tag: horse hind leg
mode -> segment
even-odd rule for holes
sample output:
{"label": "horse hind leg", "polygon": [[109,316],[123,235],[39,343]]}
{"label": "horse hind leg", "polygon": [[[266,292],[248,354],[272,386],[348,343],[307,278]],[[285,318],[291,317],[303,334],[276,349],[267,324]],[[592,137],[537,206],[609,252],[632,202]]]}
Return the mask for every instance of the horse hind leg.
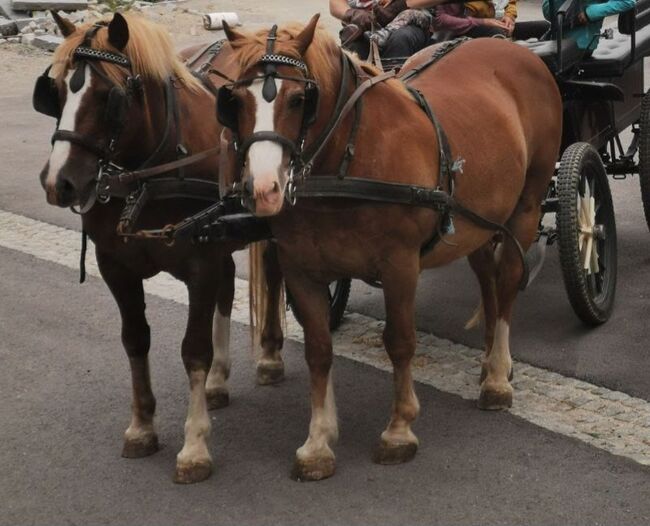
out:
{"label": "horse hind leg", "polygon": [[[260,245],[258,249],[263,251],[261,257],[263,268],[263,274],[261,278],[266,282],[261,284],[266,293],[258,296],[264,313],[257,317],[264,325],[259,339],[261,350],[257,363],[257,384],[262,385],[270,385],[279,383],[284,380],[284,363],[282,359],[281,352],[283,341],[281,302],[284,282],[278,259],[276,243],[268,242]],[[252,255],[251,260],[256,256]]]}
{"label": "horse hind leg", "polygon": [[381,464],[397,464],[411,460],[417,452],[419,441],[410,428],[419,413],[419,403],[413,387],[411,364],[415,351],[416,344],[415,323],[415,293],[419,271],[417,258],[413,258],[410,266],[407,261],[397,262],[393,267],[401,270],[391,275],[382,272],[386,313],[386,324],[383,336],[385,346],[393,365],[395,396],[390,420],[386,429],[381,435],[381,441],[373,456],[374,461]]}
{"label": "horse hind leg", "polygon": [[142,281],[109,257],[97,251],[97,260],[100,271],[118,305],[122,321],[122,342],[128,356],[131,370],[133,395],[131,421],[124,435],[122,456],[128,458],[141,458],[155,453],[159,448],[157,435],[154,429],[154,418],[156,403],[151,387],[148,354],[150,347],[150,330],[145,315],[145,305]]}
{"label": "horse hind leg", "polygon": [[[512,377],[512,361],[509,344],[511,323],[513,308],[523,274],[523,263],[514,242],[506,237],[503,243],[503,252],[497,266],[496,293],[497,299],[497,312],[491,348],[484,360],[482,379],[478,403],[479,409],[492,410],[506,409],[512,406],[513,389],[509,382]],[[524,193],[513,215],[507,225],[526,251],[534,239],[539,221],[541,200],[531,193]]]}
{"label": "horse hind leg", "polygon": [[228,406],[230,401],[227,381],[230,375],[231,366],[230,351],[230,328],[232,307],[234,298],[235,282],[235,266],[232,256],[228,255],[224,260],[219,277],[217,299],[217,306],[214,313],[212,328],[213,359],[206,382],[206,397],[209,410],[219,409]]}
{"label": "horse hind leg", "polygon": [[481,293],[480,312],[474,315],[473,319],[479,317],[484,320],[485,328],[485,346],[482,361],[482,368],[479,383],[483,382],[487,373],[485,364],[490,353],[494,338],[498,306],[496,289],[497,275],[497,266],[502,250],[503,245],[500,240],[496,245],[490,241],[468,256],[470,266],[478,278]]}

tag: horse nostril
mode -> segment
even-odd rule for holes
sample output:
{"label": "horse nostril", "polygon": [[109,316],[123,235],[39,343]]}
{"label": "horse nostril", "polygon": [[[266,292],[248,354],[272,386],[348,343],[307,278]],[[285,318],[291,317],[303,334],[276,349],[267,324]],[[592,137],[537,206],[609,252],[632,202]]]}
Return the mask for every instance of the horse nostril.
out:
{"label": "horse nostril", "polygon": [[279,181],[278,183],[277,181],[273,183],[272,190],[270,190],[274,193],[279,192],[280,190]]}

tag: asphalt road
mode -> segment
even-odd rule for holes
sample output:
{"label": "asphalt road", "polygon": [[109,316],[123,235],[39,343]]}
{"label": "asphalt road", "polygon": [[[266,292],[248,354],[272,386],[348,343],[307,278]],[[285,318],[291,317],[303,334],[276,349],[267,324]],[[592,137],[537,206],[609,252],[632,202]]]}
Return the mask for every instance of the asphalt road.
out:
{"label": "asphalt road", "polygon": [[414,428],[422,443],[417,458],[409,464],[389,467],[372,464],[369,456],[389,413],[392,381],[387,373],[343,359],[335,359],[335,377],[341,432],[337,452],[338,470],[335,477],[319,483],[298,483],[288,478],[294,451],[304,440],[308,424],[307,373],[298,344],[287,343],[287,381],[279,387],[256,387],[246,331],[235,325],[233,340],[232,406],[213,414],[213,433],[210,443],[216,471],[206,483],[187,487],[171,484],[175,455],[181,446],[187,394],[186,379],[178,352],[186,313],[183,305],[149,296],[147,302],[152,334],[152,378],[158,402],[158,430],[163,448],[157,455],[139,460],[120,459],[121,436],[129,418],[130,388],[127,362],[121,349],[116,308],[103,282],[92,277],[83,287],[76,286],[76,272],[17,252],[0,249],[4,280],[0,280],[0,317],[4,321],[0,343],[2,400],[0,408],[0,466],[0,524],[252,524],[644,524],[650,520],[650,502],[647,498],[649,469],[531,425],[507,413],[482,413],[472,403],[417,384],[423,414]]}
{"label": "asphalt road", "polygon": [[[211,445],[216,471],[210,481],[187,488],[171,484],[175,455],[181,445],[188,390],[179,352],[187,307],[155,297],[147,297],[152,334],[152,375],[158,402],[158,430],[164,448],[155,456],[135,461],[120,458],[121,437],[129,417],[130,389],[128,365],[120,344],[117,310],[104,284],[93,278],[79,288],[75,271],[13,251],[0,248],[0,443],[0,524],[203,524],[209,521],[221,524],[432,524],[647,524],[650,520],[649,469],[530,424],[507,413],[489,414],[478,412],[471,403],[423,385],[416,386],[423,410],[415,430],[423,443],[417,458],[407,466],[381,467],[370,463],[370,452],[384,426],[391,402],[390,375],[342,358],[336,359],[336,382],[341,430],[336,477],[317,484],[298,484],[288,478],[294,451],[305,439],[308,421],[307,375],[298,343],[286,343],[287,382],[275,389],[255,386],[248,337],[243,326],[234,325],[233,336],[232,406],[214,414]],[[611,321],[597,329],[585,329],[571,311],[563,287],[555,250],[551,250],[541,275],[520,298],[512,332],[512,353],[517,359],[650,400],[646,325],[649,313],[650,237],[643,218],[636,179],[612,182],[619,234],[619,284],[617,304]],[[78,230],[79,220],[69,212],[47,206],[36,176],[46,159],[53,122],[31,111],[31,83],[50,58],[32,56],[23,75],[12,79],[15,89],[0,91],[0,209]],[[482,334],[461,329],[478,301],[478,289],[465,261],[423,275],[418,291],[417,328],[480,348]],[[352,311],[383,318],[381,293],[355,282],[349,306]]]}

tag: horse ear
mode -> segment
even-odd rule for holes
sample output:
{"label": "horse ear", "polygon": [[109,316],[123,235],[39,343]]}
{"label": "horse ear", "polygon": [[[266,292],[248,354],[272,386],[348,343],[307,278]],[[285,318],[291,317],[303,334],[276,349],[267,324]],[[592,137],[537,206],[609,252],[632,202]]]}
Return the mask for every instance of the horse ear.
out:
{"label": "horse ear", "polygon": [[76,31],[76,27],[73,22],[66,18],[60,16],[56,10],[51,10],[50,12],[61,33],[65,38],[72,34]]}
{"label": "horse ear", "polygon": [[108,35],[110,44],[120,51],[122,51],[127,45],[129,38],[129,31],[127,22],[124,16],[119,13],[116,13],[108,26]]}
{"label": "horse ear", "polygon": [[313,16],[309,22],[301,32],[296,36],[295,40],[298,47],[298,50],[302,56],[310,45],[312,43],[317,26],[320,16],[319,12]]}
{"label": "horse ear", "polygon": [[223,19],[222,25],[223,23],[223,29],[230,43],[234,44],[238,41],[246,39],[246,36],[233,28]]}

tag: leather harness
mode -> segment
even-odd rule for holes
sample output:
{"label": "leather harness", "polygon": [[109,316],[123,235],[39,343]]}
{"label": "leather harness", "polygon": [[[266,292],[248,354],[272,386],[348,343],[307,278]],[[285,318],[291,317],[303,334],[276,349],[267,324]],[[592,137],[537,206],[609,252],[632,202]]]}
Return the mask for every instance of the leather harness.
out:
{"label": "leather harness", "polygon": [[[354,153],[354,141],[360,120],[361,108],[359,104],[364,93],[376,85],[395,77],[395,70],[375,76],[369,77],[346,54],[342,53],[343,68],[341,87],[333,116],[321,134],[309,148],[303,150],[303,143],[294,143],[273,131],[256,132],[257,140],[275,141],[292,153],[289,181],[285,194],[290,203],[294,205],[298,198],[332,198],[396,204],[429,208],[440,213],[436,231],[421,249],[421,256],[429,253],[446,234],[454,234],[453,216],[458,214],[481,228],[500,232],[514,243],[523,264],[523,272],[520,284],[522,291],[528,283],[529,271],[523,248],[512,232],[504,225],[489,220],[466,208],[454,198],[454,178],[457,173],[462,173],[463,159],[452,160],[451,149],[445,131],[424,96],[412,86],[405,86],[432,123],[437,137],[439,153],[439,171],[437,188],[433,188],[347,176],[347,168]],[[335,174],[313,174],[314,163],[344,119],[355,108],[357,115],[339,172]],[[430,59],[406,72],[400,79],[406,83],[469,39],[461,38],[444,44],[437,49]],[[234,140],[239,159],[240,181],[246,152],[252,141],[246,140],[240,145],[236,133]],[[346,84],[345,75],[350,65],[355,71],[355,88],[344,104]],[[275,25],[269,34],[266,57],[272,52],[275,39]],[[247,189],[239,182],[233,185],[232,193],[243,197]],[[265,88],[273,74],[267,72],[268,59],[260,62],[265,65]],[[361,77],[368,77],[361,83],[357,83]],[[298,140],[305,139],[303,130]],[[250,82],[250,78],[237,82]],[[287,64],[278,60],[277,64]]]}

